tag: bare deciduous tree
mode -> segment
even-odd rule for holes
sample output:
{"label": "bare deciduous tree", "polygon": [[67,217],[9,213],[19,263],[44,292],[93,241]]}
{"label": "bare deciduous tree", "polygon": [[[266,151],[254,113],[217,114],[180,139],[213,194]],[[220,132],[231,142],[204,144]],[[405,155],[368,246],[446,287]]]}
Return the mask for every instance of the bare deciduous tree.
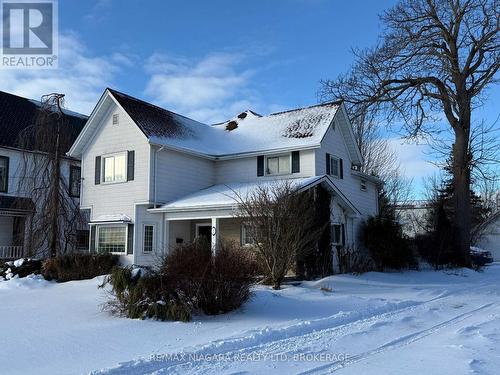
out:
{"label": "bare deciduous tree", "polygon": [[28,238],[27,250],[30,256],[54,256],[66,253],[70,249],[75,248],[77,243],[77,229],[83,227],[85,220],[79,208],[78,201],[71,197],[68,174],[64,174],[62,169],[65,156],[64,152],[70,147],[72,140],[71,133],[63,107],[63,94],[50,94],[42,97],[41,105],[38,115],[34,124],[25,128],[20,134],[17,143],[20,148],[34,151],[23,153],[23,157],[19,172],[18,188],[34,202],[36,211],[32,218],[27,230]]}
{"label": "bare deciduous tree", "polygon": [[288,181],[262,185],[247,196],[242,196],[236,192],[239,209],[238,216],[244,221],[246,229],[256,251],[262,262],[267,274],[275,289],[279,289],[286,274],[295,264],[297,257],[304,256],[313,250],[322,232],[325,228],[317,225],[315,218],[314,191],[300,192]]}
{"label": "bare deciduous tree", "polygon": [[436,124],[443,123],[443,116],[454,134],[453,153],[453,180],[455,213],[455,237],[461,265],[470,266],[470,255],[471,209],[470,204],[471,162],[472,158],[470,146],[472,111],[483,102],[486,89],[498,80],[497,73],[500,66],[500,8],[498,0],[403,0],[381,16],[386,28],[377,47],[356,52],[356,62],[350,73],[335,80],[323,82],[323,91],[348,103],[366,108],[371,114],[390,123],[401,121],[409,136],[417,136],[423,133],[437,131]]}

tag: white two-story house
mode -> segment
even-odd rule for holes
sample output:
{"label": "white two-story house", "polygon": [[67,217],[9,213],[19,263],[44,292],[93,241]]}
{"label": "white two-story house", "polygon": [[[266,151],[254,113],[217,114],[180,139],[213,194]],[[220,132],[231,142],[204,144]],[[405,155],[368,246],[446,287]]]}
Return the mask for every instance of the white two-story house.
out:
{"label": "white two-story house", "polygon": [[250,194],[260,184],[279,179],[288,179],[298,188],[305,190],[320,185],[327,189],[331,198],[332,245],[359,246],[358,231],[360,224],[365,218],[378,213],[378,179],[358,172],[362,162],[344,106],[340,103],[329,103],[262,116],[251,111],[246,111],[221,124],[207,125],[111,89],[106,89],[68,155],[82,160],[81,208],[90,210],[90,251],[118,253],[122,255],[124,263],[149,264],[178,244],[191,241],[198,236],[210,237],[215,248],[219,238],[248,242],[244,225],[237,216],[237,200],[234,193],[243,196]]}
{"label": "white two-story house", "polygon": [[[40,164],[40,160],[47,157],[47,153],[37,148],[31,138],[35,132],[36,123],[41,103],[37,101],[0,91],[0,259],[16,259],[24,256],[37,257],[47,256],[47,242],[43,237],[43,228],[37,228],[45,201],[41,198],[50,190],[45,181],[40,181],[33,173],[33,169]],[[80,190],[80,160],[64,156],[61,161],[60,172],[66,188],[61,190],[65,200],[72,203],[65,210],[74,209],[77,213]],[[88,231],[85,224],[77,230],[68,227],[67,223],[61,221],[59,228],[60,232],[58,239],[61,248],[68,248],[69,251],[88,247],[84,244],[88,241]],[[64,152],[68,150],[86,123],[87,117],[70,111],[66,111],[66,128],[61,131],[65,135]],[[34,160],[38,161],[35,165]]]}

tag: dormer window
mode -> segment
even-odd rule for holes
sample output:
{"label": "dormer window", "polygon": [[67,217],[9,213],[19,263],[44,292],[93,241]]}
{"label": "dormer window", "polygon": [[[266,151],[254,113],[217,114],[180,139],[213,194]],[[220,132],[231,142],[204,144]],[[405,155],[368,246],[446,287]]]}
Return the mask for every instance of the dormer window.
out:
{"label": "dormer window", "polygon": [[266,162],[266,175],[273,175],[290,174],[290,164],[291,166],[290,158],[290,154],[284,154],[286,155],[271,156],[267,157]]}

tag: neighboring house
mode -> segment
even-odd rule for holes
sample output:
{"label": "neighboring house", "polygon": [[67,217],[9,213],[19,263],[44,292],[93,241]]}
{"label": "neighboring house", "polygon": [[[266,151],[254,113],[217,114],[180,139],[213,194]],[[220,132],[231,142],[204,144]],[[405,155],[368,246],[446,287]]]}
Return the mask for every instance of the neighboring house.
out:
{"label": "neighboring house", "polygon": [[[33,254],[37,249],[30,249],[29,232],[30,224],[37,213],[37,208],[43,202],[33,202],[29,191],[20,182],[25,170],[24,166],[35,157],[44,157],[44,153],[28,148],[19,148],[19,137],[26,128],[35,123],[41,103],[0,91],[0,258],[18,258],[29,253]],[[61,172],[70,184],[72,193],[70,199],[79,200],[80,172],[80,161],[66,156],[63,161]],[[87,117],[71,112],[68,116],[69,133],[74,141],[86,122]],[[81,232],[83,246],[85,239],[85,232]]]}
{"label": "neighboring house", "polygon": [[417,235],[426,233],[426,226],[427,220],[426,216],[429,214],[431,207],[431,202],[427,200],[413,200],[411,201],[397,203],[394,207],[396,218],[402,226],[403,232],[407,237],[413,238]]}
{"label": "neighboring house", "polygon": [[367,216],[378,214],[378,186],[382,181],[358,171],[362,161],[344,105],[340,103],[329,103],[262,116],[252,111],[243,112],[227,122],[210,126],[169,111],[111,89],[106,89],[89,118],[87,123],[69,152],[70,157],[82,159],[82,184],[81,207],[90,210],[91,239],[91,251],[119,253],[124,263],[150,264],[177,244],[188,242],[199,236],[211,238],[214,250],[220,238],[240,241],[244,245],[248,243],[244,223],[235,216],[236,208],[235,192],[244,196],[252,193],[259,184],[277,180],[290,179],[295,186],[304,190],[320,185],[331,193],[332,246],[339,245],[358,247],[358,231],[361,223]]}
{"label": "neighboring house", "polygon": [[498,210],[493,214],[481,225],[479,230],[480,236],[478,240],[475,245],[480,248],[486,250],[490,251],[493,257],[494,261],[500,262],[500,210]]}

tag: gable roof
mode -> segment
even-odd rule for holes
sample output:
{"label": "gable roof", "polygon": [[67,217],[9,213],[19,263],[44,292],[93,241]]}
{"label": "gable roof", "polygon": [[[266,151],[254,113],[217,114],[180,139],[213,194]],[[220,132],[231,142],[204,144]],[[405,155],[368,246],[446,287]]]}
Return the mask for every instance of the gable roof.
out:
{"label": "gable roof", "polygon": [[[19,148],[18,142],[20,133],[28,127],[34,124],[38,115],[41,102],[14,95],[6,92],[0,91],[0,146]],[[67,124],[69,128],[68,136],[70,141],[68,147],[74,142],[83,128],[87,120],[86,116],[70,111],[65,111],[67,118]],[[31,147],[25,149],[33,151]]]}
{"label": "gable roof", "polygon": [[97,124],[91,124],[99,120],[105,110],[100,107],[105,103],[110,103],[109,98],[123,109],[142,132],[150,143],[211,158],[221,158],[238,155],[243,155],[320,147],[323,138],[342,104],[338,102],[326,103],[262,116],[249,110],[225,122],[213,125],[205,124],[112,89],[107,88],[90,117],[85,130],[72,147],[69,154],[77,156],[83,151],[86,142],[90,142],[91,134],[83,135],[96,131]]}

